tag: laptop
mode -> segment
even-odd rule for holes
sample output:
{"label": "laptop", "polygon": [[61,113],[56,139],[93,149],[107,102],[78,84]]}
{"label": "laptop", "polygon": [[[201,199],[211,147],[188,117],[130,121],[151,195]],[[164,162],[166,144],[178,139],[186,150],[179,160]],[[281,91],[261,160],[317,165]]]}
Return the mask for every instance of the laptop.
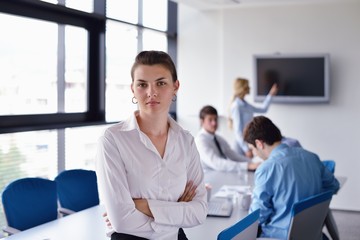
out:
{"label": "laptop", "polygon": [[232,203],[231,199],[225,198],[220,198],[212,197],[208,203],[208,212],[207,216],[218,217],[230,217],[232,213],[233,209],[233,201]]}

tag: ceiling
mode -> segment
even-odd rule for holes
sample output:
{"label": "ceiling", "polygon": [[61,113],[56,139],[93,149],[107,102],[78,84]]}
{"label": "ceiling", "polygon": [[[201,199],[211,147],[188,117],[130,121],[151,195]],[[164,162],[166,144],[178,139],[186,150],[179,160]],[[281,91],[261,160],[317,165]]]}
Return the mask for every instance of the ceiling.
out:
{"label": "ceiling", "polygon": [[321,3],[341,1],[346,1],[344,0],[171,0],[180,4],[185,4],[191,7],[196,8],[200,10],[216,10],[230,8],[252,7],[257,6],[281,5],[296,4],[308,4]]}

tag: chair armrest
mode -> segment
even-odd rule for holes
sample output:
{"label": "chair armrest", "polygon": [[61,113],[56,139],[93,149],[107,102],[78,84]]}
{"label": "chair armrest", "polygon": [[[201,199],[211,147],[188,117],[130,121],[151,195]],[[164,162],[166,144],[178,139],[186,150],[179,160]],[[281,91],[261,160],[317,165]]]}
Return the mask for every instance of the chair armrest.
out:
{"label": "chair armrest", "polygon": [[15,234],[19,232],[21,232],[21,231],[15,228],[9,226],[6,226],[2,227],[2,229],[5,233],[10,234],[10,235]]}
{"label": "chair armrest", "polygon": [[59,206],[58,211],[62,216],[67,215],[69,215],[75,213],[75,211],[65,208],[61,207],[60,208]]}

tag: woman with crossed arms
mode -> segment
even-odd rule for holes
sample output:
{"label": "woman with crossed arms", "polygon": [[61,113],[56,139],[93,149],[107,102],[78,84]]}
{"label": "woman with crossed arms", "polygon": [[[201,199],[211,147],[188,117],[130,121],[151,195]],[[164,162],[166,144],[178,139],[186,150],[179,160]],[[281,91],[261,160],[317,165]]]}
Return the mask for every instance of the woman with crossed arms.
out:
{"label": "woman with crossed arms", "polygon": [[191,227],[201,224],[205,221],[207,213],[206,192],[203,173],[198,152],[192,135],[180,127],[168,114],[172,101],[176,101],[176,96],[179,86],[175,65],[167,53],[159,51],[143,51],[138,54],[132,67],[131,72],[132,81],[131,90],[134,96],[132,100],[139,108],[128,119],[108,128],[100,138],[96,166],[100,196],[106,208],[106,219],[109,228],[107,234],[113,239],[187,239],[182,228]]}

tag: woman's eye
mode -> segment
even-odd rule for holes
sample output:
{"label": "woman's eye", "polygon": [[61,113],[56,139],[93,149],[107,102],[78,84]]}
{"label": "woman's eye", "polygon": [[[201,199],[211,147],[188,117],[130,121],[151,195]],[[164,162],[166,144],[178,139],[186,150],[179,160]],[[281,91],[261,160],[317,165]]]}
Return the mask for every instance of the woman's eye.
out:
{"label": "woman's eye", "polygon": [[139,83],[138,86],[139,87],[143,88],[147,86],[147,84],[143,83]]}
{"label": "woman's eye", "polygon": [[159,86],[163,86],[167,84],[164,82],[158,82],[157,86],[158,85]]}

